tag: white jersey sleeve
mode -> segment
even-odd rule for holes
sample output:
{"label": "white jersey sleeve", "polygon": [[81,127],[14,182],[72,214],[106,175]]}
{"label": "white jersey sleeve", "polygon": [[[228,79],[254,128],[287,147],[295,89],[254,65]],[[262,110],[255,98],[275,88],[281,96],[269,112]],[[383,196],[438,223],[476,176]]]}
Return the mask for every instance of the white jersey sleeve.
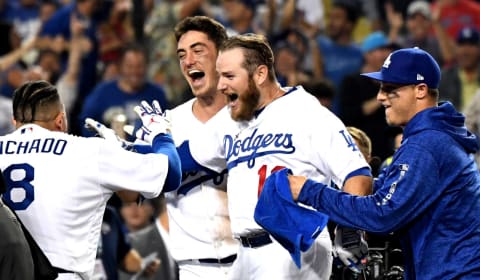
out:
{"label": "white jersey sleeve", "polygon": [[126,151],[117,146],[113,145],[102,139],[97,139],[100,143],[98,153],[99,183],[103,186],[113,191],[124,190],[130,190],[140,192],[145,198],[153,198],[158,196],[163,188],[164,183],[168,172],[168,159],[166,155],[153,153],[147,154],[140,154]]}
{"label": "white jersey sleeve", "polygon": [[224,146],[224,136],[231,131],[235,131],[235,129],[238,125],[231,119],[227,106],[220,111],[209,121],[205,127],[205,131],[200,135],[197,135],[189,141],[190,152],[197,163],[217,172],[220,172],[226,168],[226,162]]}
{"label": "white jersey sleeve", "polygon": [[105,205],[115,190],[131,190],[140,192],[147,197],[155,197],[161,192],[167,172],[167,157],[159,154],[143,155],[128,152],[99,138],[85,138],[47,130],[35,125],[31,124],[23,126],[12,133],[0,138],[0,154],[2,158],[0,165],[9,187],[3,198],[16,212],[42,250],[54,266],[79,273],[89,279],[93,269]]}

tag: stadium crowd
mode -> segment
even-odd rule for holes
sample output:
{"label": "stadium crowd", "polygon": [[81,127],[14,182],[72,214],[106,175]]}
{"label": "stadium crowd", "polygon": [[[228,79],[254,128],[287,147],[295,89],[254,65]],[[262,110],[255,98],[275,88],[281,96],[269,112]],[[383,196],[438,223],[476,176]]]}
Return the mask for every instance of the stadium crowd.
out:
{"label": "stadium crowd", "polygon": [[[193,97],[190,87],[181,72],[174,29],[177,23],[190,16],[203,15],[213,18],[224,25],[229,35],[252,33],[263,34],[268,38],[275,56],[274,66],[278,81],[283,87],[301,85],[344,122],[345,126],[359,128],[371,141],[370,163],[374,176],[386,164],[398,145],[395,141],[402,130],[387,125],[384,109],[376,98],[380,84],[358,74],[378,71],[391,52],[401,48],[419,47],[432,55],[441,67],[440,100],[451,102],[457,110],[465,114],[467,128],[480,137],[480,0],[369,0],[83,0],[0,0],[0,135],[5,135],[16,129],[12,123],[12,93],[27,81],[45,80],[57,87],[70,120],[69,133],[89,137],[95,134],[84,127],[85,118],[92,118],[114,129],[120,137],[131,140],[123,131],[123,125],[134,125],[140,121],[132,109],[143,100],[150,102],[158,100],[163,110],[173,108]],[[135,239],[165,216],[165,202],[163,198],[147,200],[140,204],[123,202],[115,195],[109,202],[110,206],[102,227],[102,239],[97,254],[94,279],[128,279],[146,266],[129,263],[146,259],[148,255],[136,255],[141,249],[135,247]],[[168,251],[168,229],[163,229],[159,243],[158,263],[145,272],[157,279],[170,275],[174,279],[178,278],[177,265]],[[379,239],[371,242],[377,249],[397,241]],[[390,259],[390,263],[401,266],[401,260]]]}

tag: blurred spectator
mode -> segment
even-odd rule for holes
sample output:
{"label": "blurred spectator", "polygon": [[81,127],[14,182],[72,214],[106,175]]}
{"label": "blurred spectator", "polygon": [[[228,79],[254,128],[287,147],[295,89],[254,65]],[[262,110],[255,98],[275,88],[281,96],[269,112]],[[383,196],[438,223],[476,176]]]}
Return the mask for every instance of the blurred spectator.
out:
{"label": "blurred spectator", "polygon": [[325,29],[324,4],[322,0],[266,0],[267,11],[263,20],[265,23],[265,31],[269,34],[277,34],[283,32],[283,30],[291,28],[302,30],[302,33],[309,37]]}
{"label": "blurred spectator", "polygon": [[[37,35],[38,32],[41,25],[40,16],[40,4],[39,0],[18,0],[13,7],[12,15],[10,20],[13,22],[13,32],[18,36],[20,44],[25,40],[32,38]],[[18,47],[19,45],[14,46]]]}
{"label": "blurred spectator", "polygon": [[[101,230],[101,235],[98,248],[94,274],[94,279],[116,280],[119,279],[118,270],[121,270],[131,274],[141,271],[142,267],[142,258],[138,252],[132,248],[127,238],[123,223],[118,214],[116,208],[107,205],[103,218]],[[154,274],[160,263],[158,259],[151,263],[153,264],[149,267],[148,272]]]}
{"label": "blurred spectator", "polygon": [[313,78],[311,75],[302,69],[301,63],[303,58],[303,54],[296,47],[296,46],[288,42],[282,41],[284,42],[278,42],[274,47],[274,65],[278,81],[282,86],[294,86],[308,81]]}
{"label": "blurred spectator", "polygon": [[339,104],[342,109],[339,116],[346,126],[353,126],[362,130],[370,137],[372,144],[373,154],[383,159],[392,154],[393,148],[386,134],[388,126],[386,122],[385,111],[380,102],[376,99],[379,88],[379,84],[366,77],[359,74],[361,73],[377,71],[382,67],[385,60],[391,52],[399,47],[395,44],[390,43],[384,32],[378,31],[372,33],[364,39],[362,49],[365,62],[359,72],[348,75],[343,80],[339,90]]}
{"label": "blurred spectator", "polygon": [[[81,68],[79,74],[78,91],[77,100],[75,100],[72,112],[73,121],[80,110],[80,108],[86,95],[90,92],[97,82],[98,43],[97,37],[98,27],[98,20],[95,13],[102,8],[100,4],[104,1],[96,0],[77,0],[63,6],[55,12],[53,16],[45,22],[40,32],[40,47],[52,49],[61,55],[62,69],[65,70],[68,60],[68,52],[70,47],[71,31],[70,23],[73,16],[82,22],[84,29],[83,34],[91,46],[90,50],[82,55]],[[80,134],[80,127],[76,122],[72,122],[71,129],[73,134]]]}
{"label": "blurred spectator", "polygon": [[[53,83],[57,81],[61,71],[60,59],[57,53],[49,50],[45,50],[41,51],[36,59],[35,63],[28,65],[24,64],[22,59],[26,53],[34,49],[38,42],[38,38],[34,37],[25,42],[16,52],[12,52],[13,56],[8,59],[4,59],[1,66],[2,72],[1,77],[2,81],[0,87],[1,95],[11,98],[13,93],[14,89],[18,87],[27,81],[43,79]],[[15,56],[14,60],[10,59]]]}
{"label": "blurred spectator", "polygon": [[459,31],[456,40],[457,45],[456,49],[455,60],[456,63],[448,66],[442,69],[442,77],[439,88],[440,92],[440,100],[450,100],[459,111],[464,111],[465,109],[471,101],[476,91],[480,86],[480,34],[478,30],[474,28],[466,27]]}
{"label": "blurred spectator", "polygon": [[[10,38],[9,38],[13,48],[17,48],[26,43],[37,36],[42,25],[45,22],[50,18],[57,8],[57,5],[51,0],[39,1],[41,0],[22,0],[14,4],[13,14],[11,19],[14,27],[10,31]],[[26,66],[30,66],[38,60],[38,52],[37,48],[33,48],[22,56],[22,63],[26,63]]]}
{"label": "blurred spectator", "polygon": [[[166,207],[165,197],[161,194],[160,196],[150,201],[154,205],[156,217],[154,222],[142,229],[129,234],[130,241],[132,245],[140,254],[144,258],[152,254],[156,254],[158,259],[160,259],[160,266],[152,278],[142,277],[136,278],[139,280],[155,279],[160,280],[160,279],[179,280],[178,267],[172,256],[170,255],[168,247],[168,219]],[[124,280],[131,279],[124,274],[121,274],[120,280]]]}
{"label": "blurred spectator", "polygon": [[5,71],[5,79],[0,88],[2,95],[11,98],[13,94],[13,91],[27,81],[40,80],[46,80],[53,84],[55,84],[61,72],[61,64],[59,54],[47,49],[40,52],[35,63],[31,65],[25,65],[20,62],[17,63]]}
{"label": "blurred spectator", "polygon": [[329,81],[324,79],[316,80],[311,80],[302,84],[305,90],[315,96],[322,105],[332,111],[332,107],[333,99],[335,94],[335,90],[333,84]]}
{"label": "blurred spectator", "polygon": [[480,30],[480,3],[476,1],[472,0],[435,0],[432,5],[432,9],[436,10],[439,14],[439,19],[440,23],[450,38],[455,39],[460,30],[465,27],[474,27]]}
{"label": "blurred spectator", "polygon": [[60,6],[58,2],[55,0],[41,0],[40,3],[39,18],[41,23],[43,23],[50,19]]}
{"label": "blurred spectator", "polygon": [[[6,79],[5,70],[9,69],[19,61],[23,55],[33,48],[34,48],[36,42],[35,38],[30,40],[25,44],[18,49],[12,51],[0,57],[0,73],[2,73],[1,78]],[[13,117],[12,106],[12,101],[10,97],[7,97],[0,94],[0,135],[4,135],[14,130],[13,122],[12,121]]]}
{"label": "blurred spectator", "polygon": [[148,46],[150,63],[148,70],[148,76],[154,83],[162,85],[166,92],[169,103],[174,106],[179,104],[192,97],[188,86],[180,70],[176,52],[176,42],[173,31],[177,22],[186,17],[204,13],[202,12],[202,4],[207,1],[201,0],[172,0],[170,1],[156,1],[153,9],[146,20],[145,25],[145,34]]}
{"label": "blurred spectator", "polygon": [[301,29],[291,28],[287,28],[277,34],[272,34],[270,39],[273,47],[280,46],[287,46],[292,49],[294,49],[299,59],[297,68],[312,78],[317,79],[321,79],[324,77],[323,68],[323,63],[317,43],[314,37],[307,37],[302,33]]}
{"label": "blurred spectator", "polygon": [[226,28],[229,36],[238,34],[251,33],[258,33],[263,34],[266,32],[255,22],[257,4],[257,0],[220,0],[221,6],[221,13],[219,20]]}
{"label": "blurred spectator", "polygon": [[415,0],[410,3],[407,8],[406,20],[405,24],[406,30],[404,37],[400,35],[400,30],[403,26],[402,14],[400,14],[393,16],[388,16],[390,28],[389,37],[391,41],[397,42],[404,47],[418,47],[430,53],[440,65],[444,65],[445,62],[450,62],[453,58],[453,53],[451,44],[448,39],[447,35],[442,27],[438,22],[437,15],[432,14],[430,3],[424,0]]}
{"label": "blurred spectator", "polygon": [[126,202],[122,203],[120,211],[121,216],[125,224],[126,228],[129,233],[132,233],[147,227],[149,225],[154,221],[154,214],[156,205],[154,205],[155,202],[151,200],[146,200],[139,204],[135,202]]}
{"label": "blurred spectator", "polygon": [[[85,118],[89,117],[99,121],[108,126],[110,126],[117,115],[123,115],[127,124],[134,124],[138,117],[133,110],[134,106],[138,105],[143,99],[150,103],[154,100],[158,100],[163,109],[169,108],[166,99],[164,90],[159,86],[147,80],[146,71],[148,66],[147,55],[143,47],[135,44],[124,47],[119,63],[119,77],[116,79],[99,83],[87,97],[85,101],[78,121],[81,126],[84,122]],[[92,132],[83,127],[82,134],[85,136],[93,136]]]}
{"label": "blurred spectator", "polygon": [[70,46],[66,68],[58,80],[56,86],[60,96],[64,104],[66,113],[72,115],[74,103],[77,99],[79,87],[78,87],[82,56],[90,51],[91,45],[89,40],[86,40],[83,34],[84,27],[82,22],[76,17],[71,17],[70,21],[71,37],[69,42]]}
{"label": "blurred spectator", "polygon": [[[333,82],[336,90],[338,89],[343,79],[346,75],[358,72],[363,63],[363,56],[360,49],[353,40],[353,30],[358,20],[361,7],[357,1],[348,1],[338,0],[333,2],[330,12],[326,30],[328,36],[320,35],[317,40],[324,63],[324,73],[325,77]],[[333,112],[338,115],[341,110],[337,97],[334,97]]]}
{"label": "blurred spectator", "polygon": [[116,63],[120,57],[122,48],[134,41],[134,32],[131,17],[132,4],[130,0],[114,0],[113,7],[109,14],[109,16],[107,20],[100,23],[98,36],[99,36],[100,61],[102,64],[103,71],[112,75],[118,74],[118,64]]}

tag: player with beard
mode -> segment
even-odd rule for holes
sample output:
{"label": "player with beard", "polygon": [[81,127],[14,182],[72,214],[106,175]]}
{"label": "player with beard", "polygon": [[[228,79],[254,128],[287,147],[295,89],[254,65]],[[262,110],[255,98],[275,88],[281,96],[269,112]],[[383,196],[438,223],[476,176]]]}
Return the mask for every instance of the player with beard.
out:
{"label": "player with beard", "polygon": [[208,169],[219,173],[228,168],[228,203],[233,235],[240,241],[237,258],[230,271],[229,279],[328,279],[331,272],[331,261],[332,247],[328,231],[323,229],[309,250],[301,256],[301,269],[297,267],[287,251],[254,221],[254,210],[266,178],[270,173],[286,167],[291,169],[297,174],[305,174],[327,184],[335,183],[345,191],[353,194],[364,195],[370,193],[372,181],[371,173],[367,163],[341,121],[300,86],[285,88],[279,86],[273,68],[274,60],[272,50],[263,35],[235,35],[226,40],[220,49],[216,64],[216,68],[219,78],[217,89],[229,98],[228,106],[215,115],[208,123],[204,132],[182,144],[178,149],[182,162],[182,171]]}

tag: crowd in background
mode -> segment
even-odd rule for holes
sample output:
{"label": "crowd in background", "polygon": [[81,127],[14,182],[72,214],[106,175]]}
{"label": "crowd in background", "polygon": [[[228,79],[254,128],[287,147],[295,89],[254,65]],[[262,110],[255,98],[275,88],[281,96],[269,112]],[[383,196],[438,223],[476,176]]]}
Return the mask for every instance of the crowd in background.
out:
{"label": "crowd in background", "polygon": [[[91,132],[83,128],[84,118],[91,117],[114,128],[137,122],[132,108],[142,100],[159,100],[163,109],[172,108],[193,97],[180,71],[173,28],[180,19],[194,15],[206,15],[216,19],[227,27],[229,34],[260,33],[268,37],[275,55],[275,69],[281,86],[302,85],[338,116],[348,126],[353,126],[364,131],[372,140],[372,155],[379,160],[372,162],[374,173],[396,148],[394,140],[401,130],[386,125],[384,110],[376,99],[379,85],[358,73],[378,71],[391,51],[404,47],[419,47],[429,52],[441,66],[440,99],[452,102],[457,109],[465,113],[468,129],[480,136],[480,0],[435,0],[431,1],[369,0],[144,0],[0,0],[0,136],[14,130],[11,121],[11,99],[14,89],[29,80],[46,80],[57,86],[70,116],[70,133],[91,137]],[[118,208],[125,232],[132,234],[151,225],[159,214],[157,200],[140,206],[114,204]],[[311,120],[313,124],[323,120]]]}

